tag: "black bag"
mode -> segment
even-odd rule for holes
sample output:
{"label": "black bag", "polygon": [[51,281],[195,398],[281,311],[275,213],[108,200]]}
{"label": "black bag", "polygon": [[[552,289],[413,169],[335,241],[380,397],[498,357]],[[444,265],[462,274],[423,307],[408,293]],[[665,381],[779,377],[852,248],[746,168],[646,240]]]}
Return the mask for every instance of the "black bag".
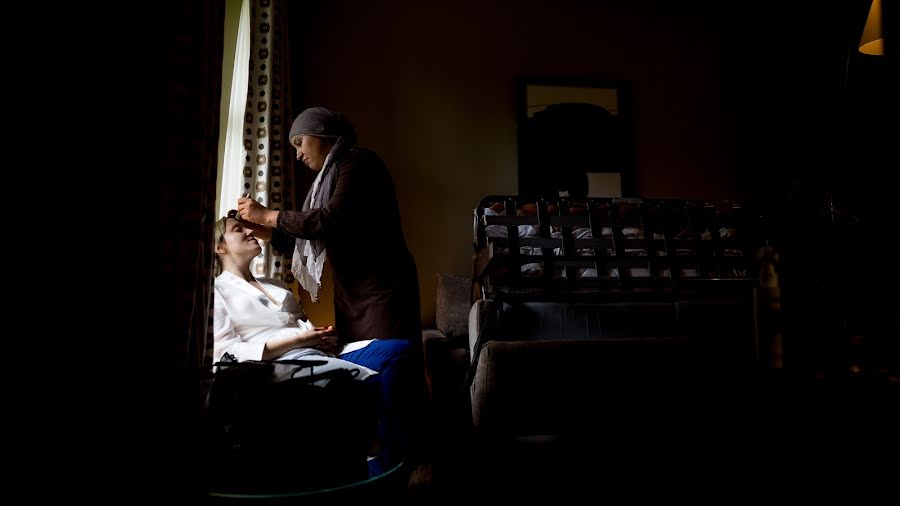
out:
{"label": "black bag", "polygon": [[[367,478],[366,452],[377,434],[377,389],[375,383],[354,380],[355,371],[339,369],[273,382],[276,361],[224,361],[219,363],[210,391],[208,404],[213,436],[212,487],[213,491],[252,493],[308,490],[344,484]],[[296,372],[327,363],[312,359],[276,362],[297,367]],[[313,384],[324,379],[329,380],[325,386]]]}

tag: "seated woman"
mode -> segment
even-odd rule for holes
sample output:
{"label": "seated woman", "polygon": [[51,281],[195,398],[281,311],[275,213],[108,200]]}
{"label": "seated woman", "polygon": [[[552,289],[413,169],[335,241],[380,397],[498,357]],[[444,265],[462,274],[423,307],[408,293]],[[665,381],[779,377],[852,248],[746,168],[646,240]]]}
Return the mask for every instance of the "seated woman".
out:
{"label": "seated woman", "polygon": [[316,327],[309,321],[289,290],[265,280],[256,279],[250,272],[251,260],[262,251],[253,230],[234,217],[234,212],[216,222],[214,236],[217,265],[221,272],[214,281],[214,359],[217,363],[227,354],[238,361],[280,359],[294,359],[307,356],[328,362],[326,366],[316,366],[316,372],[323,372],[329,368],[360,369],[357,379],[365,379],[376,383],[381,396],[379,419],[380,453],[374,466],[391,467],[404,459],[410,448],[411,419],[417,412],[416,398],[407,385],[414,384],[408,377],[413,371],[406,340],[374,340],[353,342],[340,349],[336,349],[336,337],[333,327]]}
{"label": "seated woman", "polygon": [[225,217],[217,222],[215,228],[217,270],[222,272],[215,278],[214,297],[214,362],[219,362],[228,354],[234,361],[284,359],[295,359],[305,356],[314,356],[329,363],[324,367],[330,369],[337,368],[360,369],[360,380],[364,379],[376,371],[335,358],[327,353],[337,343],[333,327],[314,327],[289,291],[270,280],[260,281],[250,273],[250,264],[253,258],[260,253],[261,247],[250,229],[234,218]]}

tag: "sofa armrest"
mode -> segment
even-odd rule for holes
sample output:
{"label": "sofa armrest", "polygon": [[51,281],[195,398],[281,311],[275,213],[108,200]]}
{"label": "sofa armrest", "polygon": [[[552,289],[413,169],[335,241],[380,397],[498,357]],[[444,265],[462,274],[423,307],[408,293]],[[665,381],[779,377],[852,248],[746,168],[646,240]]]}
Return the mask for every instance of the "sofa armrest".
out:
{"label": "sofa armrest", "polygon": [[425,373],[430,395],[433,397],[433,379],[436,369],[438,369],[443,361],[442,356],[445,352],[447,348],[449,339],[443,332],[437,329],[424,329],[422,332],[422,338]]}
{"label": "sofa armrest", "polygon": [[437,368],[454,363],[461,360],[467,365],[468,363],[468,345],[466,337],[458,337],[448,336],[438,329],[425,329],[422,333],[424,357],[426,365],[426,374],[429,373],[429,364]]}
{"label": "sofa armrest", "polygon": [[422,334],[426,378],[437,422],[441,431],[456,430],[471,425],[469,396],[466,375],[469,365],[466,337],[451,337],[436,329],[425,329]]}
{"label": "sofa armrest", "polygon": [[472,306],[469,313],[468,328],[468,340],[467,347],[470,363],[477,356],[478,348],[481,344],[481,340],[484,335],[497,328],[497,304],[491,299],[482,299],[475,302]]}

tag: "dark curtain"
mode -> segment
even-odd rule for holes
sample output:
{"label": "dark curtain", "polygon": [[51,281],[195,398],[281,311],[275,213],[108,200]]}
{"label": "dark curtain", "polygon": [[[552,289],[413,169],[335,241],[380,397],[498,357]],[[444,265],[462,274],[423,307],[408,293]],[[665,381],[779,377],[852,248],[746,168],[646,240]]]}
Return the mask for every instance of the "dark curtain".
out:
{"label": "dark curtain", "polygon": [[[223,53],[224,0],[198,2],[173,0],[144,5],[138,23],[145,26],[147,34],[134,58],[146,65],[145,81],[135,83],[142,90],[130,98],[136,110],[135,146],[142,148],[131,157],[154,167],[135,191],[159,190],[149,225],[156,227],[155,271],[135,285],[136,292],[157,286],[151,302],[134,309],[134,329],[142,341],[136,357],[128,357],[133,370],[126,378],[111,380],[142,383],[123,402],[137,409],[136,417],[127,424],[130,457],[139,465],[125,473],[137,480],[141,496],[172,500],[174,496],[200,497],[211,463],[207,460],[203,427],[206,386],[210,378],[207,345],[212,316],[211,303],[213,253],[212,243]],[[141,223],[134,233],[143,240],[146,227]],[[122,340],[137,339],[124,334]],[[146,240],[146,250],[153,250]]]}
{"label": "dark curtain", "polygon": [[162,357],[171,363],[171,369],[178,377],[196,379],[208,361],[206,351],[213,263],[212,235],[213,231],[222,65],[224,10],[223,2],[171,2],[168,44],[164,49],[167,64],[164,89],[159,90],[165,98],[164,110],[166,117],[161,164],[164,168],[163,194],[158,214],[164,234],[160,252],[162,292],[171,304],[169,310],[160,313]]}

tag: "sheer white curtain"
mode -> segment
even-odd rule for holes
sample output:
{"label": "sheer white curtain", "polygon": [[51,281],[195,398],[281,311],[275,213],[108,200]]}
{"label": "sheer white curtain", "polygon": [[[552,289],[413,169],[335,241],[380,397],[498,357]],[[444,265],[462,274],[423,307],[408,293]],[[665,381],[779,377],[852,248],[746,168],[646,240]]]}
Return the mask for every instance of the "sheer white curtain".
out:
{"label": "sheer white curtain", "polygon": [[[223,113],[220,123],[220,129],[225,132],[224,142],[219,142],[222,155],[219,159],[219,191],[217,196],[216,215],[217,219],[225,215],[229,209],[235,209],[238,199],[244,191],[242,177],[243,169],[247,155],[243,142],[244,119],[247,97],[249,74],[250,46],[250,0],[228,0],[226,9],[235,4],[240,4],[240,14],[234,46],[234,59],[222,66],[231,65],[231,72],[223,69],[223,77],[231,74],[230,94],[222,97],[223,103],[227,100],[227,113]],[[226,20],[226,30],[235,25]],[[223,83],[222,90],[228,90],[228,83]],[[225,34],[226,41],[230,40],[229,33]]]}

